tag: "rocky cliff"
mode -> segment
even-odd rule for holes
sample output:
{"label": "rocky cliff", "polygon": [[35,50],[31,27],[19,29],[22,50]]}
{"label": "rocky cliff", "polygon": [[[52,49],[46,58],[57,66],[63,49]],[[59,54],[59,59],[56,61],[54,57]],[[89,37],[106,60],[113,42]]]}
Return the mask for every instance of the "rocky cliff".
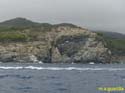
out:
{"label": "rocky cliff", "polygon": [[32,33],[33,36],[36,37],[35,40],[31,40],[24,42],[9,42],[1,42],[0,47],[0,61],[5,62],[13,62],[11,61],[20,62],[36,62],[40,61],[45,62],[66,62],[64,63],[71,62],[77,62],[75,63],[81,62],[85,63],[89,62],[106,63],[110,61],[110,51],[105,47],[104,42],[99,39],[96,33],[89,32],[88,30],[81,28],[73,28],[66,26],[59,26],[61,27],[57,27],[53,28],[49,31],[42,33],[38,31],[39,32],[31,32],[32,31],[30,30],[23,30],[24,33],[30,35],[30,33]]}
{"label": "rocky cliff", "polygon": [[[110,51],[107,47],[106,49],[106,44],[101,37],[96,34],[96,33],[88,31],[89,30],[70,24],[65,24],[53,25],[47,24],[50,26],[45,26],[45,23],[44,26],[39,26],[27,28],[19,29],[10,27],[12,31],[6,30],[8,31],[0,31],[0,33],[2,36],[0,35],[0,61],[3,62],[45,62],[54,63],[54,62],[58,63],[62,62],[65,63],[69,63],[73,62],[78,63],[87,63],[91,62],[100,63],[109,63],[110,61],[111,52]],[[13,36],[14,34],[14,38]]]}

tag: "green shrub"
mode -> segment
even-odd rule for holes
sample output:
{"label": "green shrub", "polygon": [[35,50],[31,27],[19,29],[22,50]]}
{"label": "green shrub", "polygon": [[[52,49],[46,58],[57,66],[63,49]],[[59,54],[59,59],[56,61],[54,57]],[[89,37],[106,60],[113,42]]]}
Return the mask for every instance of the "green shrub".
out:
{"label": "green shrub", "polygon": [[0,41],[3,42],[7,42],[14,41],[12,42],[18,41],[22,41],[20,42],[24,41],[27,41],[28,40],[28,36],[24,34],[14,33],[0,33]]}

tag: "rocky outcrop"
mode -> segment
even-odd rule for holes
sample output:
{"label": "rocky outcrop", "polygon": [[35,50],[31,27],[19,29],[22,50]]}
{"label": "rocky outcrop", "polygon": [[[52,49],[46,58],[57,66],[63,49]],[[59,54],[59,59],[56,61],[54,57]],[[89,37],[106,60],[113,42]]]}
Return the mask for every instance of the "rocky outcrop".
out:
{"label": "rocky outcrop", "polygon": [[[52,30],[43,33],[39,31],[38,31],[34,34],[33,34],[36,40],[29,41],[25,42],[9,42],[5,43],[5,42],[0,44],[0,61],[3,62],[40,62],[38,61],[47,62],[60,62],[69,63],[74,62],[79,63],[86,63],[90,62],[101,63],[109,63],[110,61],[110,59],[111,53],[109,49],[105,47],[105,44],[101,38],[95,33],[93,33],[85,29],[78,27],[63,26],[59,26],[55,27],[55,26],[50,29]],[[30,31],[30,29],[27,29],[22,32],[24,33],[28,35],[29,35]]]}
{"label": "rocky outcrop", "polygon": [[[62,27],[57,27],[59,28],[55,29],[57,31],[57,35],[55,35],[54,43],[55,41],[54,45],[59,52],[60,52],[61,56],[58,54],[61,60],[61,62],[66,62],[64,63],[70,62],[68,63],[74,62],[79,63],[77,62],[84,63],[92,62],[99,63],[109,63],[110,61],[111,53],[109,49],[105,47],[105,44],[102,39],[101,41],[96,33],[93,33],[85,29],[79,28]],[[53,63],[56,60],[52,60]],[[53,59],[53,56],[52,57]]]}
{"label": "rocky outcrop", "polygon": [[19,43],[15,42],[17,43],[10,43],[4,44],[0,44],[0,61],[3,62],[14,62],[12,61],[19,62],[35,62],[37,60],[41,60],[45,59],[48,55],[47,52],[48,54],[48,50],[44,43],[40,42],[31,42],[23,43]]}

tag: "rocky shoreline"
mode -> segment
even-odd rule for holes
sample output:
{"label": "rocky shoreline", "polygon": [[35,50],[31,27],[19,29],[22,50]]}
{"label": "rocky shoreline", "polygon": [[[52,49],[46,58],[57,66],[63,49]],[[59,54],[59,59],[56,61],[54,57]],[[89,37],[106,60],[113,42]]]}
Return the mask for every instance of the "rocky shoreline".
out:
{"label": "rocky shoreline", "polygon": [[78,27],[62,26],[54,26],[48,31],[44,32],[32,30],[28,29],[24,29],[24,30],[19,32],[23,33],[29,36],[30,36],[32,32],[32,37],[35,37],[35,39],[28,40],[25,42],[1,42],[0,45],[0,61],[3,62],[35,62],[54,63],[73,63],[71,62],[78,63],[87,63],[91,62],[100,63],[110,63],[111,53],[111,51],[107,48],[105,43],[102,38],[97,35],[96,33],[88,31],[87,29],[82,28]]}

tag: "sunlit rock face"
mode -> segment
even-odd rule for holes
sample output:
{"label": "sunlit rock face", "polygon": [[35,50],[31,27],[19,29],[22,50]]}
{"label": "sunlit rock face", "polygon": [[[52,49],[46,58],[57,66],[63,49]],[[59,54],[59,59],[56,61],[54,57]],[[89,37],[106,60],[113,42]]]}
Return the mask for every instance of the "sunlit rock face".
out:
{"label": "sunlit rock face", "polygon": [[40,28],[36,30],[37,29],[23,29],[22,33],[32,37],[29,41],[23,42],[8,42],[0,43],[0,61],[5,62],[39,62],[39,61],[44,62],[55,63],[53,62],[61,63],[59,62],[68,63],[73,63],[71,62],[80,63],[88,63],[92,62],[99,63],[109,63],[111,54],[109,49],[105,47],[105,43],[101,37],[100,37],[95,33],[91,32],[86,29],[78,27],[74,27],[67,25],[59,25],[57,26],[53,26],[47,31],[42,32],[43,30],[43,28],[41,32]]}

